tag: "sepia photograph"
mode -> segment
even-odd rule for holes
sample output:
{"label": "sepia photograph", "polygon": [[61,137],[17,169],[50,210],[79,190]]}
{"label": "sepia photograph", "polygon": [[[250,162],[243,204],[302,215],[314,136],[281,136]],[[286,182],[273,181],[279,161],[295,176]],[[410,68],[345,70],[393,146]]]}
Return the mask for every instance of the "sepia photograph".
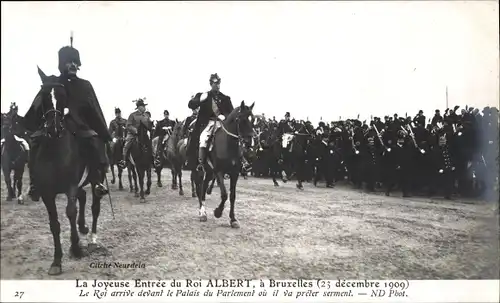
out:
{"label": "sepia photograph", "polygon": [[211,280],[209,287],[221,287],[219,279],[233,279],[224,287],[246,287],[245,282],[265,279],[268,287],[291,287],[276,280],[393,280],[499,280],[499,1],[123,1],[18,2],[1,1],[1,280],[69,280],[77,295],[82,287],[121,287],[99,281],[130,280],[130,287],[147,281],[182,280],[190,289],[185,296],[197,296],[196,281]]}

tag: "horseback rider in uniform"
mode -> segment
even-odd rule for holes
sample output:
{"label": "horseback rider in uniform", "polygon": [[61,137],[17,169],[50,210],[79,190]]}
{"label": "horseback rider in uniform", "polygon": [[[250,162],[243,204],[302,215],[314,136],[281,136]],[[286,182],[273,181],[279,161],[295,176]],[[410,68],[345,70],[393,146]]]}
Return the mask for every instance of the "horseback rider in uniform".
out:
{"label": "horseback rider in uniform", "polygon": [[[93,87],[89,81],[77,77],[77,72],[81,64],[79,51],[71,46],[62,47],[58,53],[58,68],[60,72],[60,76],[56,77],[52,76],[56,82],[63,85],[66,95],[69,96],[67,106],[69,111],[65,118],[67,130],[78,138],[78,140],[82,155],[88,155],[86,160],[89,167],[89,177],[90,181],[94,186],[94,192],[97,196],[101,197],[107,194],[108,190],[102,183],[108,163],[105,151],[105,144],[111,140],[106,122]],[[30,167],[31,167],[40,143],[38,139],[42,134],[40,127],[43,123],[43,118],[44,112],[38,98],[36,98],[25,116],[25,126],[27,130],[33,132],[32,151],[30,157]],[[32,197],[38,195],[31,179],[30,192]],[[48,93],[43,87],[36,96]]]}
{"label": "horseback rider in uniform", "polygon": [[157,148],[157,152],[159,152],[164,149],[163,148],[165,143],[164,141],[166,140],[167,130],[170,129],[170,135],[175,125],[175,121],[169,119],[169,112],[168,110],[164,110],[164,119],[159,121],[158,122],[154,133],[153,138],[158,137],[159,137]]}
{"label": "horseback rider in uniform", "polygon": [[[27,134],[23,127],[23,118],[18,113],[18,107],[15,102],[12,102],[10,106],[10,110],[5,116],[7,119],[7,121],[3,121],[3,123],[8,123],[11,129],[12,135],[14,135],[15,140],[20,143],[23,149],[29,154],[30,148],[28,143],[25,138],[26,138]],[[5,139],[2,139],[1,144],[3,145]],[[4,126],[2,123],[2,127]]]}
{"label": "horseback rider in uniform", "polygon": [[[234,110],[230,97],[225,95],[220,92],[220,88],[221,78],[216,74],[212,74],[210,77],[209,82],[211,86],[211,90],[202,94],[198,94],[189,102],[188,107],[192,109],[199,108],[198,117],[195,124],[195,131],[193,131],[193,136],[196,136],[199,132],[199,130],[203,130],[200,135],[199,140],[199,149],[197,170],[202,172],[207,156],[207,151],[206,151],[209,141],[216,130],[215,128],[219,128],[222,123],[218,120],[223,120]],[[192,151],[196,137],[193,137],[190,144],[190,150]]]}
{"label": "horseback rider in uniform", "polygon": [[123,152],[123,159],[121,160],[119,165],[123,168],[125,168],[128,154],[130,148],[137,138],[138,126],[139,128],[141,121],[148,129],[152,129],[152,123],[149,118],[146,114],[146,105],[143,99],[136,100],[136,111],[130,114],[126,124],[127,135],[125,141]]}
{"label": "horseback rider in uniform", "polygon": [[[113,142],[115,142],[119,139],[122,139],[125,134],[125,129],[127,120],[123,118],[122,117],[120,108],[115,108],[115,119],[114,119],[110,122],[109,131],[113,139]],[[120,135],[118,130],[121,128],[123,130],[120,137]]]}

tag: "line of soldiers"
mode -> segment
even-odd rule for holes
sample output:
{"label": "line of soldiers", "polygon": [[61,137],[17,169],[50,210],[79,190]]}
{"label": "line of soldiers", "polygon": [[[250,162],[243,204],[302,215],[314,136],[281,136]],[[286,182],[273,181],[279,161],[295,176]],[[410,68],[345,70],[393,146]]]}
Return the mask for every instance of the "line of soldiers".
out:
{"label": "line of soldiers", "polygon": [[[441,189],[447,199],[456,191],[467,196],[479,193],[495,194],[498,190],[494,188],[498,182],[498,144],[499,140],[498,123],[499,116],[496,108],[485,107],[481,112],[478,108],[467,107],[459,112],[457,107],[446,110],[444,116],[436,109],[434,117],[427,122],[422,110],[414,117],[385,116],[383,120],[375,116],[369,122],[352,119],[333,121],[329,124],[320,121],[316,128],[308,121],[298,121],[291,119],[289,112],[279,123],[260,115],[255,123],[258,133],[271,130],[277,133],[277,137],[283,140],[285,134],[296,135],[301,129],[302,135],[309,135],[309,143],[306,149],[307,156],[305,161],[309,169],[308,178],[316,183],[323,176],[328,187],[333,187],[335,181],[347,179],[359,189],[365,182],[367,191],[373,191],[383,185],[386,195],[390,195],[395,186],[399,187],[405,197],[415,193],[425,191],[431,196]],[[270,175],[271,163],[258,141],[253,147],[253,175]]]}
{"label": "line of soldiers", "polygon": [[[272,128],[281,135],[305,130],[310,137],[309,165],[312,176],[324,175],[330,187],[345,174],[358,187],[364,182],[369,190],[373,190],[378,183],[384,183],[389,195],[396,182],[406,195],[415,190],[426,188],[431,192],[435,190],[438,182],[442,183],[446,198],[450,196],[454,186],[465,192],[472,187],[479,186],[491,190],[498,171],[498,110],[494,108],[484,108],[482,114],[476,108],[464,108],[458,114],[456,106],[453,110],[447,109],[442,117],[438,109],[428,125],[422,111],[415,117],[386,116],[383,121],[379,118],[373,118],[368,124],[355,119],[333,122],[328,125],[321,121],[316,129],[307,121],[294,121],[288,112],[284,120],[278,122],[274,119],[266,120],[263,116],[256,120],[256,127],[261,130]],[[90,170],[90,178],[96,192],[100,197],[108,193],[103,183],[105,170],[108,163],[105,148],[118,134],[116,130],[125,125],[126,133],[126,142],[123,154],[125,160],[139,123],[145,123],[151,131],[154,125],[145,109],[146,105],[142,98],[136,102],[137,109],[126,122],[120,115],[120,109],[115,110],[117,117],[107,126],[95,92],[90,82],[76,76],[81,66],[80,54],[74,46],[71,37],[71,46],[64,46],[58,51],[60,76],[50,76],[64,89],[58,91],[66,97],[65,124],[69,131],[79,139],[79,145],[87,159]],[[194,120],[194,114],[198,112],[196,122],[190,136],[189,150],[191,167],[195,164],[201,170],[206,159],[206,149],[215,130],[233,109],[230,97],[220,92],[221,78],[216,74],[211,74],[209,81],[211,89],[192,97],[187,106],[194,111],[189,121]],[[24,129],[19,137],[24,137],[31,147],[30,163],[37,151],[39,139],[43,137],[44,111],[49,110],[41,105],[41,97],[51,93],[51,88],[43,85],[24,117],[17,115],[17,107],[13,106],[9,117]],[[164,120],[159,122],[152,137],[165,136],[164,129],[173,126],[166,110]],[[30,194],[36,193],[30,173]],[[194,154],[199,144],[198,157]]]}

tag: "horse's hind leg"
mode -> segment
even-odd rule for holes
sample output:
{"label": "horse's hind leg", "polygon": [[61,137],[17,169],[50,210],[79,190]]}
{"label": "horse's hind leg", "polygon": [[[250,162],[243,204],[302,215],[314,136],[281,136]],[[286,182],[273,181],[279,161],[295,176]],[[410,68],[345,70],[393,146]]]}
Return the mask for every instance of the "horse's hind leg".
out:
{"label": "horse's hind leg", "polygon": [[79,202],[78,223],[77,221],[79,232],[85,235],[88,234],[89,229],[88,228],[86,224],[85,216],[86,208],[86,192],[84,189],[80,188],[78,189],[77,198]]}
{"label": "horse's hind leg", "polygon": [[132,173],[132,171],[129,167],[127,168],[128,174],[129,183],[130,193],[133,193],[134,191],[134,189],[132,179],[133,178]]}
{"label": "horse's hind leg", "polygon": [[214,184],[216,180],[216,176],[215,178],[213,178],[210,184],[207,189],[206,194],[211,195],[214,185]]}
{"label": "horse's hind leg", "polygon": [[49,218],[50,229],[53,236],[54,244],[54,258],[48,273],[50,275],[58,275],[62,273],[62,268],[61,263],[63,254],[61,245],[60,236],[60,224],[58,221],[57,207],[56,206],[55,199],[56,195],[52,195],[48,196],[46,194],[42,196],[42,198],[48,212]]}
{"label": "horse's hind leg", "polygon": [[174,167],[175,163],[174,164],[172,160],[172,166],[171,170],[172,180],[171,188],[172,190],[176,190],[178,188],[177,183],[177,174],[178,176],[177,170],[178,172],[177,168]]}
{"label": "horse's hind leg", "polygon": [[68,200],[66,210],[66,214],[70,222],[71,236],[71,247],[70,249],[74,257],[79,258],[83,256],[79,241],[79,238],[76,221],[77,221],[77,212],[78,212],[76,203],[77,201],[78,189],[75,185],[67,192],[67,198]]}
{"label": "horse's hind leg", "polygon": [[232,228],[238,228],[241,226],[240,225],[235,215],[235,207],[236,191],[236,187],[238,179],[238,173],[232,173],[230,176],[230,198],[229,196],[230,202],[230,213],[229,211],[230,223]]}
{"label": "horse's hind leg", "polygon": [[152,169],[150,168],[146,170],[146,172],[147,184],[146,182],[147,187],[145,193],[147,195],[149,195],[151,190],[152,180]]}
{"label": "horse's hind leg", "polygon": [[155,167],[155,171],[157,175],[157,185],[158,187],[162,187],[163,186],[161,180],[161,176],[162,168],[160,167]]}
{"label": "horse's hind leg", "polygon": [[224,174],[221,172],[217,172],[216,177],[217,178],[221,193],[221,201],[219,205],[214,211],[214,216],[219,219],[222,215],[224,208],[226,200],[227,202],[228,197],[226,188],[224,182]]}
{"label": "horse's hind leg", "polygon": [[180,166],[176,169],[176,174],[178,177],[178,183],[179,191],[179,195],[183,196],[184,194],[182,183],[182,170]]}

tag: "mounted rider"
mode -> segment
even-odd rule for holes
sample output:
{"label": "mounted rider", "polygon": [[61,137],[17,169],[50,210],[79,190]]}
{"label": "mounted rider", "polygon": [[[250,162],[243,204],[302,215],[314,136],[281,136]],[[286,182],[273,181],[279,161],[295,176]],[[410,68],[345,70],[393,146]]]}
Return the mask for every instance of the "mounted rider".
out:
{"label": "mounted rider", "polygon": [[126,168],[126,163],[129,150],[132,145],[137,139],[138,128],[142,122],[148,129],[152,129],[152,122],[146,114],[146,108],[147,104],[145,104],[143,99],[139,99],[136,101],[136,111],[130,114],[126,123],[126,127],[127,133],[123,150],[123,158],[119,164],[122,168]]}
{"label": "mounted rider", "polygon": [[[11,130],[12,135],[13,135],[15,140],[19,143],[24,150],[29,153],[30,147],[26,139],[27,135],[26,131],[23,126],[24,122],[22,117],[18,115],[18,107],[15,102],[12,102],[10,106],[9,112],[5,115],[6,121],[1,122],[8,124],[8,126]],[[5,139],[1,139],[1,144],[3,145]],[[2,124],[2,128],[5,126]]]}
{"label": "mounted rider", "polygon": [[164,119],[160,120],[157,124],[154,133],[153,138],[158,137],[159,137],[157,148],[156,150],[159,151],[163,150],[164,145],[166,141],[171,134],[175,125],[175,121],[169,119],[169,112],[168,110],[164,110]]}
{"label": "mounted rider", "polygon": [[[102,183],[108,163],[105,150],[105,144],[111,140],[106,122],[93,87],[89,81],[77,77],[77,72],[81,65],[79,51],[72,46],[72,36],[71,38],[71,46],[66,46],[61,48],[58,53],[58,68],[60,72],[60,76],[54,77],[58,83],[63,85],[67,96],[69,96],[67,106],[69,111],[65,118],[67,129],[78,138],[82,155],[87,155],[87,163],[89,166],[89,175],[90,181],[94,186],[94,192],[97,196],[101,197],[107,194],[108,190]],[[43,117],[44,113],[40,103],[35,101],[39,99],[35,97],[35,100],[28,111],[25,116],[25,126],[27,130],[33,132],[32,150],[30,158],[30,166],[35,157],[39,144],[38,139],[42,134],[40,127],[43,123]],[[31,179],[30,192],[32,195],[36,192]],[[47,92],[42,88],[36,96]]]}
{"label": "mounted rider", "polygon": [[109,128],[109,132],[113,138],[113,142],[116,142],[117,139],[123,139],[125,132],[126,124],[127,120],[123,118],[122,117],[120,108],[115,108],[115,119],[113,119],[110,123]]}
{"label": "mounted rider", "polygon": [[[195,130],[192,135],[195,136],[199,133],[199,130],[203,130],[199,137],[199,150],[197,171],[202,171],[206,159],[207,153],[206,149],[212,136],[221,125],[220,120],[224,120],[234,109],[230,97],[225,95],[220,92],[220,88],[221,78],[215,73],[210,76],[209,82],[211,86],[211,90],[202,94],[198,94],[189,102],[188,107],[192,109],[199,108],[198,117],[195,124]],[[193,137],[190,144],[190,150],[192,151],[194,143],[196,138]]]}

